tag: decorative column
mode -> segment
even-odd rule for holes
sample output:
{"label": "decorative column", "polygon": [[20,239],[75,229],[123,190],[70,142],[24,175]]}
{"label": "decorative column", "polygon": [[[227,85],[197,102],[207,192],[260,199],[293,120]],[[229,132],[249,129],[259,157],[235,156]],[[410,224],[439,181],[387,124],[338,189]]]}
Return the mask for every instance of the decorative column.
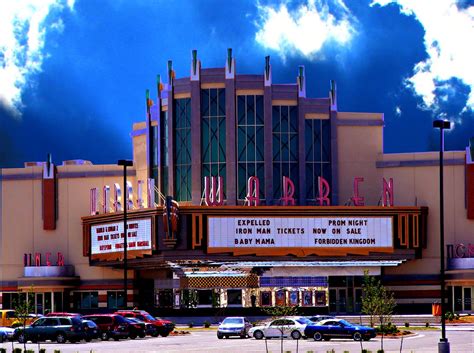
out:
{"label": "decorative column", "polygon": [[[174,196],[174,94],[173,83],[175,75],[174,71],[172,68],[172,62],[170,59],[168,62],[168,127],[168,159],[168,186],[167,195]],[[166,190],[163,191],[166,192]]]}
{"label": "decorative column", "polygon": [[265,189],[265,195],[266,205],[273,205],[273,174],[272,170],[273,168],[272,143],[273,139],[272,132],[272,77],[270,61],[270,56],[265,56],[264,83],[264,139],[265,143],[264,148],[264,167]]}
{"label": "decorative column", "polygon": [[306,205],[306,178],[305,167],[306,163],[305,156],[305,116],[303,107],[306,96],[306,88],[305,73],[304,66],[300,66],[298,72],[297,80],[298,88],[298,163],[299,181],[298,179],[299,187],[299,195],[294,195],[299,198],[298,205]]}
{"label": "decorative column", "polygon": [[337,96],[336,83],[333,79],[330,82],[330,89],[329,93],[330,103],[330,109],[329,114],[330,118],[331,140],[331,172],[332,176],[331,187],[331,205],[339,205],[339,194],[338,161],[338,149],[337,128],[338,124],[337,113]]}
{"label": "decorative column", "polygon": [[57,192],[58,194],[57,185],[57,170],[55,166],[52,162],[51,154],[48,154],[46,163],[43,166],[42,194],[43,218],[43,230],[56,230],[57,208]]}
{"label": "decorative column", "polygon": [[236,118],[235,95],[235,60],[232,56],[232,49],[229,47],[225,68],[225,84],[226,106],[226,195],[227,205],[236,205],[237,198],[236,165]]}
{"label": "decorative column", "polygon": [[201,201],[201,187],[202,183],[201,170],[201,105],[200,74],[201,63],[197,58],[197,51],[193,49],[192,54],[191,73],[190,78],[191,82],[191,141],[192,147],[191,151],[192,157],[192,205],[200,205]]}

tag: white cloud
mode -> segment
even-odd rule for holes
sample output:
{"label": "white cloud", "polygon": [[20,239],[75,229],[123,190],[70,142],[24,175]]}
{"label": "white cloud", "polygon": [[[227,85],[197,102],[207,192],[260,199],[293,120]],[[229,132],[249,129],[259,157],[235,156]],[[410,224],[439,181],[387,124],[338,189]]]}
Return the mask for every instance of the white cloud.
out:
{"label": "white cloud", "polygon": [[46,32],[50,29],[60,31],[64,28],[61,18],[52,24],[49,28],[45,20],[53,9],[61,11],[67,8],[73,10],[74,0],[19,0],[14,1],[0,1],[0,12],[1,16],[0,25],[0,103],[16,117],[20,117],[23,104],[21,100],[21,94],[32,74],[40,72],[45,54],[43,52]]}
{"label": "white cloud", "polygon": [[[294,10],[290,10],[285,3],[280,4],[279,8],[258,4],[259,20],[257,24],[258,29],[255,40],[264,47],[278,51],[284,57],[288,54],[298,53],[311,58],[319,51],[326,42],[332,41],[341,45],[348,43],[356,32],[354,26],[356,20],[342,0],[335,0],[331,7],[320,0],[308,0],[306,4],[300,6]],[[330,10],[335,10],[331,14]]]}
{"label": "white cloud", "polygon": [[396,106],[395,109],[395,113],[397,117],[400,117],[402,115],[402,111],[400,107],[401,106]]}
{"label": "white cloud", "polygon": [[423,100],[425,106],[431,109],[438,110],[438,101],[445,99],[446,95],[437,96],[435,90],[441,88],[441,92],[451,87],[445,82],[455,77],[471,88],[470,92],[464,109],[474,110],[474,47],[473,43],[474,33],[474,5],[464,9],[457,8],[455,0],[438,0],[434,1],[422,0],[374,0],[371,5],[386,6],[391,3],[398,5],[402,13],[408,16],[414,16],[425,29],[424,42],[428,58],[414,66],[414,74],[406,82]]}

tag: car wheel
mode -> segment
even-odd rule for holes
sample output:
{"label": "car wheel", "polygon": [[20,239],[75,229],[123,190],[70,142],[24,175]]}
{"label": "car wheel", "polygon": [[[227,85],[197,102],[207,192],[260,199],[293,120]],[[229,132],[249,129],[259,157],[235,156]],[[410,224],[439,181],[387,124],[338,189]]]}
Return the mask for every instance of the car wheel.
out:
{"label": "car wheel", "polygon": [[313,336],[314,341],[321,341],[323,339],[323,335],[319,332],[315,332]]}
{"label": "car wheel", "polygon": [[109,339],[109,334],[106,332],[102,332],[100,336],[101,340],[106,341],[110,340]]}
{"label": "car wheel", "polygon": [[25,343],[26,341],[27,343],[26,335],[22,333],[20,334],[19,334],[18,338],[18,342],[21,344]]}
{"label": "car wheel", "polygon": [[90,338],[85,338],[86,343],[87,342],[91,342],[92,339]]}
{"label": "car wheel", "polygon": [[241,339],[245,339],[247,336],[247,334],[246,333],[242,333],[240,336]]}
{"label": "car wheel", "polygon": [[62,344],[66,342],[66,338],[64,334],[62,333],[58,333],[56,336],[56,341],[58,344]]}
{"label": "car wheel", "polygon": [[144,333],[140,333],[139,336],[141,338],[145,338],[146,336],[146,334]]}
{"label": "car wheel", "polygon": [[153,331],[151,334],[152,337],[158,337],[159,333],[157,331]]}
{"label": "car wheel", "polygon": [[217,334],[217,338],[219,339],[223,339],[224,336],[222,334],[218,333]]}
{"label": "car wheel", "polygon": [[301,333],[299,331],[295,330],[296,331],[291,332],[291,336],[294,340],[298,340],[301,339]]}
{"label": "car wheel", "polygon": [[363,340],[365,341],[369,341],[370,339],[370,337],[364,337]]}
{"label": "car wheel", "polygon": [[169,332],[165,332],[161,333],[162,338],[163,337],[165,337],[169,336]]}
{"label": "car wheel", "polygon": [[131,334],[130,333],[129,338],[134,340],[135,338],[136,340],[137,336],[136,334]]}
{"label": "car wheel", "polygon": [[258,330],[254,332],[253,337],[258,340],[259,340],[263,339],[264,335],[262,331]]}
{"label": "car wheel", "polygon": [[362,336],[360,332],[355,332],[353,335],[354,342],[355,341],[360,341],[362,340]]}
{"label": "car wheel", "polygon": [[330,341],[330,337],[324,337],[324,339],[323,337],[324,341]]}

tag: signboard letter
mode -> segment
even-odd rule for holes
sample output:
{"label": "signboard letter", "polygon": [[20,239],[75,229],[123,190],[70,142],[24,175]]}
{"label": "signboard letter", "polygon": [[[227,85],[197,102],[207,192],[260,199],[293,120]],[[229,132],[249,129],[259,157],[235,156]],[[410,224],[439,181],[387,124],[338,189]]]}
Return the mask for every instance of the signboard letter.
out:
{"label": "signboard letter", "polygon": [[217,182],[216,177],[212,176],[213,177],[205,176],[204,181],[205,202],[207,206],[219,206],[223,205],[224,201],[223,178],[222,176],[217,177]]}
{"label": "signboard letter", "polygon": [[98,214],[97,199],[97,188],[91,188],[90,191],[90,215],[94,215]]}
{"label": "signboard letter", "polygon": [[122,211],[122,206],[121,204],[122,198],[120,185],[118,183],[114,183],[114,211],[117,212]]}
{"label": "signboard letter", "polygon": [[144,208],[144,204],[142,196],[143,192],[143,187],[144,181],[142,180],[138,180],[137,185],[137,208],[141,209]]}
{"label": "signboard letter", "polygon": [[325,205],[330,206],[330,199],[328,198],[330,191],[330,187],[328,182],[322,177],[318,177],[318,183],[319,195],[317,198],[318,201],[320,206],[324,206]]}
{"label": "signboard letter", "polygon": [[389,206],[393,207],[394,205],[393,185],[393,180],[394,179],[390,178],[388,184],[385,178],[383,178],[383,206]]}
{"label": "signboard letter", "polygon": [[259,181],[258,177],[254,176],[250,176],[248,180],[248,184],[247,189],[248,192],[245,201],[247,206],[257,206],[260,204],[259,189]]}
{"label": "signboard letter", "polygon": [[148,208],[152,208],[155,207],[155,196],[154,183],[154,179],[152,178],[148,178],[147,181],[147,195],[148,201],[147,206]]}
{"label": "signboard letter", "polygon": [[364,206],[364,197],[360,196],[359,193],[359,183],[364,181],[364,178],[362,177],[356,177],[354,178],[353,187],[353,197],[351,197],[352,200],[354,204],[354,206]]}
{"label": "signboard letter", "polygon": [[106,185],[103,188],[103,213],[108,213],[110,209],[110,200],[109,202],[110,196],[110,186]]}
{"label": "signboard letter", "polygon": [[292,182],[290,178],[283,176],[283,183],[282,196],[281,200],[283,205],[285,206],[290,205],[294,206],[295,204],[295,200],[293,196],[295,191],[295,187],[293,182]]}

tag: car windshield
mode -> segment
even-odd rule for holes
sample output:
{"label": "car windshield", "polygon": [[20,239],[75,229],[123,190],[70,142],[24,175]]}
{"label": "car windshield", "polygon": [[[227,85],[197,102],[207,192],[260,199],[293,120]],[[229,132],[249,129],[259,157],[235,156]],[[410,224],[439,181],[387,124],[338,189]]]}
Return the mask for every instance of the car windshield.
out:
{"label": "car windshield", "polygon": [[301,324],[312,324],[314,323],[310,320],[306,318],[300,318],[296,319],[297,322]]}
{"label": "car windshield", "polygon": [[144,314],[146,315],[143,315],[146,319],[152,321],[158,320],[161,318],[156,318],[149,314]]}
{"label": "car windshield", "polygon": [[223,324],[241,324],[243,323],[243,319],[239,318],[226,318],[223,322]]}
{"label": "car windshield", "polygon": [[345,326],[352,326],[354,325],[344,320],[339,320],[339,323],[344,325]]}

